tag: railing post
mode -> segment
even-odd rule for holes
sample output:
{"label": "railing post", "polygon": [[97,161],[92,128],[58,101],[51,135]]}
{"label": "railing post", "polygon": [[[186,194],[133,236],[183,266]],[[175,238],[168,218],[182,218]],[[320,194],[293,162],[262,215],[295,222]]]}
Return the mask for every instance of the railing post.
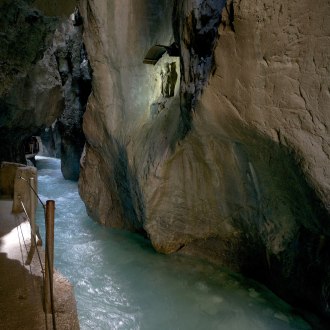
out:
{"label": "railing post", "polygon": [[34,193],[32,189],[33,186],[34,188],[34,178],[32,177],[31,176],[29,180],[30,186],[29,192],[30,202],[30,216],[31,234],[31,248],[34,244],[36,239],[36,231],[35,216],[36,198]]}
{"label": "railing post", "polygon": [[54,250],[54,224],[55,204],[55,200],[47,200],[46,205],[46,216],[45,214],[46,220],[46,245],[45,268],[45,285],[44,283],[45,291],[45,307],[46,313],[53,313],[52,306],[53,308],[53,272]]}

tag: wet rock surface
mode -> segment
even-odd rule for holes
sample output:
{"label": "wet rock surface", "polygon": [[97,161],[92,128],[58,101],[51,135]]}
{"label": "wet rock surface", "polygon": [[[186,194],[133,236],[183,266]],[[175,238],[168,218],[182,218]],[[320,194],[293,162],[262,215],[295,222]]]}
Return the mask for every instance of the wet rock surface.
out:
{"label": "wet rock surface", "polygon": [[[0,51],[0,62],[1,68],[0,79],[1,83],[0,94],[0,131],[2,138],[0,159],[9,161],[26,162],[24,144],[33,135],[40,135],[45,136],[45,149],[47,155],[62,157],[63,161],[62,171],[66,179],[77,180],[79,175],[79,161],[85,140],[82,130],[82,117],[90,90],[91,80],[90,69],[87,57],[82,41],[82,25],[76,23],[80,16],[77,11],[75,20],[68,19],[68,11],[72,6],[69,2],[59,10],[48,8],[47,13],[54,16],[45,16],[38,8],[44,9],[45,4],[38,2],[20,1],[2,1],[0,24],[1,29],[0,40],[3,46]],[[44,133],[45,127],[51,134]]]}
{"label": "wet rock surface", "polygon": [[24,151],[24,140],[35,133],[40,126],[50,124],[59,115],[62,105],[62,97],[60,81],[56,62],[48,48],[51,44],[51,37],[56,29],[57,19],[43,16],[39,11],[31,8],[23,1],[3,1],[1,7],[2,14],[0,20],[1,33],[0,37],[2,46],[0,52],[1,69],[0,108],[0,131],[2,140],[1,147],[1,160],[25,162]]}
{"label": "wet rock surface", "polygon": [[[328,85],[328,24],[324,23],[330,9],[328,1],[318,1],[317,8],[308,2],[260,1],[252,3],[245,1],[199,1],[151,2],[135,1],[105,3],[85,0],[80,2],[80,8],[85,24],[85,41],[93,72],[93,89],[84,118],[84,130],[87,140],[79,185],[81,194],[92,217],[106,225],[133,229],[144,232],[158,251],[165,253],[180,252],[198,255],[261,280],[287,299],[329,317],[329,174],[329,159],[327,150],[329,146]],[[174,41],[179,45],[180,61],[176,66],[180,84],[171,95],[164,93],[164,72],[174,58],[165,56],[154,66],[142,64],[143,57],[153,44],[171,45]]]}
{"label": "wet rock surface", "polygon": [[[66,39],[56,50],[55,54],[63,87],[64,99],[64,109],[61,115],[51,129],[55,138],[54,143],[55,149],[55,153],[60,155],[62,173],[65,179],[78,180],[80,169],[80,158],[85,142],[85,137],[82,128],[83,113],[85,111],[87,100],[91,90],[91,71],[89,63],[82,39],[82,26],[74,26],[71,21],[70,24],[63,25],[59,32],[60,35],[65,35]],[[60,150],[56,150],[56,134],[60,139]]]}

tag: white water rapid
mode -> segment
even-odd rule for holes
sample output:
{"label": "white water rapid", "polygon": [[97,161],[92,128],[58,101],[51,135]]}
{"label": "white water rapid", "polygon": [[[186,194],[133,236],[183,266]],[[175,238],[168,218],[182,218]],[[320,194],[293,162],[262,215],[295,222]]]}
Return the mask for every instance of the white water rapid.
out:
{"label": "white water rapid", "polygon": [[[291,311],[290,307],[264,287],[254,282],[218,269],[210,264],[190,258],[157,254],[146,239],[138,235],[127,232],[105,228],[94,222],[87,216],[84,205],[79,196],[76,183],[63,180],[60,170],[60,160],[37,156],[39,191],[42,200],[52,199],[56,200],[55,231],[55,267],[74,284],[81,329],[123,329],[160,330],[179,329],[262,330],[311,329],[309,325]],[[37,219],[43,235],[44,229],[43,210],[39,206]]]}

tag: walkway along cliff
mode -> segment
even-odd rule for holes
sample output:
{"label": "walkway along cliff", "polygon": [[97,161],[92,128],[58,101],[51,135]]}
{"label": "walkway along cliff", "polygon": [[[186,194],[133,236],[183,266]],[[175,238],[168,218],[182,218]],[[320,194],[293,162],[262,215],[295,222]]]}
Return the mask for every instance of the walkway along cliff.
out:
{"label": "walkway along cliff", "polygon": [[[72,144],[62,155],[72,161],[68,173],[78,177],[80,151],[84,148],[80,162],[79,190],[90,216],[103,225],[136,231],[148,237],[156,250],[162,253],[182,253],[196,255],[259,280],[295,306],[314,312],[330,321],[330,208],[329,59],[330,3],[326,0],[307,1],[261,0],[252,1],[215,0],[78,0],[79,26],[73,19],[68,25],[67,18],[74,10],[77,1],[42,1],[4,0],[0,3],[7,6],[0,20],[4,33],[0,34],[1,44],[9,46],[0,50],[1,79],[0,108],[1,160],[24,162],[24,142],[31,137],[52,131],[47,137],[55,146],[58,122],[77,117],[84,130],[69,130],[60,141],[61,149],[68,135]],[[70,36],[74,31],[83,37],[84,45],[78,53]],[[73,64],[72,57],[80,59]]]}
{"label": "walkway along cliff", "polygon": [[[0,169],[0,287],[0,327],[4,329],[79,329],[79,325],[73,288],[65,278],[53,268],[54,238],[50,239],[50,236],[54,231],[54,201],[47,200],[45,216],[46,215],[47,228],[45,253],[42,247],[42,240],[35,222],[35,213],[37,201],[37,172],[35,168],[19,164],[2,162]],[[53,208],[50,207],[53,202]]]}

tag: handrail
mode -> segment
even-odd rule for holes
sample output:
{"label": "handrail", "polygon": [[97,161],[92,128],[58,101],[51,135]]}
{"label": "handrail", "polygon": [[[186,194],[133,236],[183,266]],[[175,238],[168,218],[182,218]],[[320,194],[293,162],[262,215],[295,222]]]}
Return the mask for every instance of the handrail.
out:
{"label": "handrail", "polygon": [[27,182],[27,183],[33,192],[36,196],[43,207],[44,211],[46,209],[45,205],[40,198],[38,194],[32,186],[29,181],[24,178],[25,177],[20,176],[19,178]]}
{"label": "handrail", "polygon": [[[31,230],[32,228],[31,223],[31,219],[29,217],[25,207],[23,201],[21,201],[21,204],[23,208],[25,215],[27,218],[29,222],[30,226]],[[40,254],[38,249],[36,249],[37,251],[39,261],[42,271],[43,277],[43,281],[44,279],[44,270],[41,259]],[[37,247],[37,243],[36,239],[34,235],[32,235],[33,237],[33,242],[35,247]]]}
{"label": "handrail", "polygon": [[[46,322],[46,329],[48,329],[48,322],[47,313],[50,311],[52,315],[52,320],[53,330],[56,330],[56,325],[55,310],[53,292],[53,245],[54,237],[53,239],[54,229],[54,217],[55,201],[47,201],[45,205],[40,198],[38,194],[32,186],[30,182],[26,179],[21,176],[18,177],[26,182],[27,182],[33,193],[38,199],[44,209],[44,213],[46,225],[46,240],[45,263],[46,269],[43,268],[38,248],[37,247],[36,234],[33,228],[35,228],[35,224],[32,224],[31,219],[28,214],[25,206],[22,200],[20,194],[18,197],[20,201],[22,207],[30,225],[31,231],[31,248],[28,254],[28,258],[33,258],[34,250],[35,248],[37,251],[38,257],[40,265],[42,270],[44,287],[43,285],[44,303],[44,310]],[[49,213],[51,213],[52,220],[51,223],[52,228],[49,228]],[[39,230],[37,230],[37,236],[40,238]],[[30,194],[30,202],[32,199],[31,192]],[[52,235],[51,235],[47,232],[52,232]],[[31,211],[35,210],[31,207]],[[51,204],[52,208],[48,205]],[[31,204],[34,202],[32,200]],[[26,265],[28,261],[27,259]]]}
{"label": "handrail", "polygon": [[54,305],[53,286],[53,275],[54,253],[54,219],[55,201],[51,200],[47,200],[46,205],[45,219],[46,223],[46,256],[45,263],[46,267],[45,286],[45,308],[46,312],[51,311],[53,323],[53,329],[56,330],[55,311]]}

